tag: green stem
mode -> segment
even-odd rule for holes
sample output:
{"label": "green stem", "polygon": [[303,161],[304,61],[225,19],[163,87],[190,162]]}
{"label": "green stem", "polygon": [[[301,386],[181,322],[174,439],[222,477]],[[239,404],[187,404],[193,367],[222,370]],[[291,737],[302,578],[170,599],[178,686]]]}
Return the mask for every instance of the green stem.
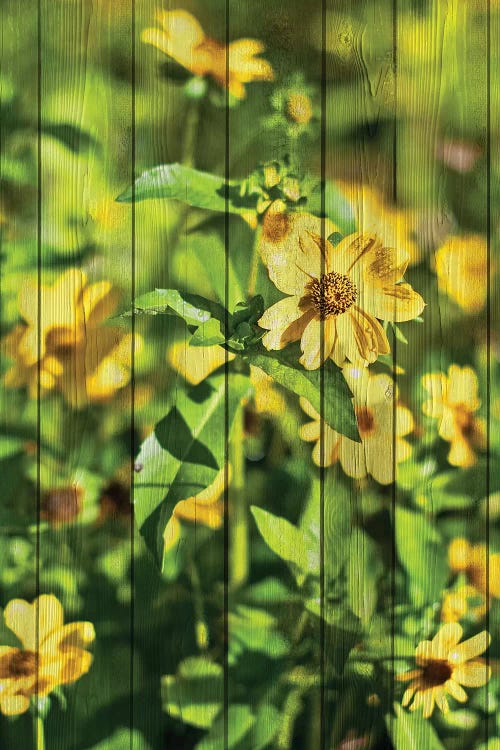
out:
{"label": "green stem", "polygon": [[247,581],[249,566],[249,544],[248,509],[245,488],[245,470],[243,408],[240,407],[233,426],[230,448],[230,461],[232,469],[232,479],[229,492],[230,504],[230,586],[235,589],[243,585]]}
{"label": "green stem", "polygon": [[260,253],[260,243],[262,231],[262,227],[259,223],[255,232],[251,261],[248,286],[248,298],[254,297],[256,288],[259,267]]}
{"label": "green stem", "polygon": [[196,145],[200,115],[200,101],[190,101],[187,108],[184,126],[184,140],[181,160],[183,165],[190,167],[194,166]]}
{"label": "green stem", "polygon": [[198,570],[194,560],[191,560],[189,568],[193,593],[193,604],[195,616],[195,633],[197,646],[201,651],[205,651],[208,647],[209,643],[208,630],[205,617],[203,596],[201,586]]}
{"label": "green stem", "polygon": [[45,743],[44,726],[42,717],[34,709],[33,714],[33,724],[34,742],[34,746],[35,750],[45,750]]}

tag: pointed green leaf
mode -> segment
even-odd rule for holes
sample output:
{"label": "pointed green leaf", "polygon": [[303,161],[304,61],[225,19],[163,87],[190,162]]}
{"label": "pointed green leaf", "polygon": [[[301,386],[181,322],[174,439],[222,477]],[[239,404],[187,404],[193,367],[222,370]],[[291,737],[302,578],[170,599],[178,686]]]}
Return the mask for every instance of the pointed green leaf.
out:
{"label": "pointed green leaf", "polygon": [[252,506],[251,510],[260,533],[266,543],[280,558],[293,565],[306,574],[317,572],[316,568],[310,552],[306,534],[284,518],[275,515],[256,506]]}
{"label": "pointed green leaf", "polygon": [[396,717],[389,715],[386,716],[386,725],[394,746],[398,750],[440,750],[444,750],[444,747],[440,741],[432,725],[428,719],[424,719],[421,712],[410,713],[404,710],[397,702],[394,706]]}
{"label": "pointed green leaf", "polygon": [[144,441],[136,461],[137,471],[134,484],[135,517],[141,534],[160,567],[162,567],[164,551],[163,532],[177,501],[194,496],[211,484],[223,466],[226,452],[225,429],[227,423],[231,429],[236,411],[249,389],[249,379],[243,375],[230,373],[227,388],[224,372],[213,376],[194,388],[176,391],[176,406],[157,424],[153,433]]}
{"label": "pointed green leaf", "polygon": [[[355,441],[360,441],[352,400],[352,396],[340,369],[329,359],[322,367],[323,376],[319,370],[305,370],[299,362],[299,354],[296,347],[288,347],[284,350],[268,352],[261,346],[246,351],[244,356],[248,362],[260,368],[282,386],[295,393],[308,399],[316,410],[321,413],[326,423],[333,429]],[[323,389],[323,400],[321,396],[321,389]]]}
{"label": "pointed green leaf", "polygon": [[236,183],[226,183],[223,178],[175,163],[167,165],[160,165],[145,171],[135,182],[135,190],[131,187],[127,188],[116,200],[120,202],[137,202],[149,199],[176,199],[197,208],[206,209],[221,212],[241,213],[249,209],[242,206],[237,206],[233,199],[226,201],[225,195],[228,190],[233,198],[236,191],[230,189],[235,187]]}

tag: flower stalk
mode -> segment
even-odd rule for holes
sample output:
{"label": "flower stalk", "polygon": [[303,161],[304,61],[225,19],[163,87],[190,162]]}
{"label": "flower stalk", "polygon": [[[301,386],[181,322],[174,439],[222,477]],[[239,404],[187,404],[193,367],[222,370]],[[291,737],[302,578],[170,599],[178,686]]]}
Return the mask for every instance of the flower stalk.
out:
{"label": "flower stalk", "polygon": [[248,507],[245,489],[244,423],[244,413],[241,406],[234,422],[230,447],[230,461],[232,468],[232,481],[229,493],[230,503],[230,584],[233,589],[241,587],[247,580],[249,569],[249,528]]}
{"label": "flower stalk", "polygon": [[45,750],[45,738],[43,718],[35,708],[33,711],[33,724],[34,742],[34,746],[35,750]]}

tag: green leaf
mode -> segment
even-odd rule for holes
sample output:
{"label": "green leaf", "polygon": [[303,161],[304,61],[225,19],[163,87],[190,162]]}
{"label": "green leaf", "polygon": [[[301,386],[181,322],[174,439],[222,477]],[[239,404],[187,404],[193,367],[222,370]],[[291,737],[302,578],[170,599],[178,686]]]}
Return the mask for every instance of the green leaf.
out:
{"label": "green leaf", "polygon": [[248,209],[235,205],[233,200],[226,201],[225,194],[235,187],[237,183],[227,183],[223,178],[179,164],[157,166],[144,172],[135,182],[135,195],[132,186],[128,188],[115,200],[126,203],[151,199],[175,199],[197,208],[206,209],[221,212],[241,213]]}
{"label": "green leaf", "polygon": [[436,527],[424,514],[400,507],[396,508],[395,523],[397,554],[408,575],[412,599],[416,607],[439,600],[447,578],[448,570],[445,545]]}
{"label": "green leaf", "polygon": [[141,533],[157,564],[162,568],[164,552],[163,533],[176,503],[197,494],[213,482],[225,459],[226,449],[225,431],[227,423],[231,429],[236,411],[250,387],[248,377],[231,372],[227,385],[224,373],[218,373],[194,388],[184,390],[180,389],[176,392],[176,404],[156,426],[154,432],[143,443],[135,464],[141,468],[135,477],[134,488],[135,516]]}
{"label": "green leaf", "polygon": [[[236,746],[245,736],[255,723],[255,717],[248,705],[233,704],[228,707],[227,717],[221,714],[215,720],[209,733],[201,742],[196,745],[196,750],[219,750],[223,747],[228,750]],[[227,721],[227,738],[225,730],[226,719]]]}
{"label": "green leaf", "polygon": [[364,532],[360,529],[354,529],[351,535],[350,554],[348,572],[348,603],[351,609],[365,627],[369,626],[376,608],[379,589],[379,582],[383,575],[384,569],[380,556],[380,550],[373,540]]}
{"label": "green leaf", "polygon": [[173,717],[179,719],[185,723],[208,730],[212,725],[222,706],[224,687],[224,677],[222,667],[205,657],[190,657],[181,662],[176,675],[167,675],[163,677],[161,688],[163,709]]}
{"label": "green leaf", "polygon": [[[319,413],[323,412],[322,416],[327,424],[340,433],[359,443],[360,439],[351,394],[340,369],[334,363],[329,360],[323,365],[321,377],[320,370],[309,371],[304,369],[298,360],[300,356],[293,345],[284,350],[268,352],[263,347],[247,350],[244,356],[249,363],[259,367],[279,384],[298,395],[306,398]],[[321,384],[323,388],[323,399],[321,399]]]}
{"label": "green leaf", "polygon": [[190,346],[199,346],[204,347],[223,344],[227,339],[221,331],[221,323],[214,318],[212,318],[201,325],[196,331],[189,341]]}
{"label": "green leaf", "polygon": [[394,746],[398,750],[435,750],[444,750],[444,748],[431,724],[428,719],[424,719],[421,712],[410,713],[404,710],[399,704],[395,703],[394,708],[396,716],[386,715],[386,725]]}
{"label": "green leaf", "polygon": [[286,519],[275,515],[256,506],[251,506],[251,510],[260,533],[266,543],[278,556],[304,573],[317,573],[316,550],[312,550],[313,554],[309,548],[306,534],[292,524]]}
{"label": "green leaf", "polygon": [[275,618],[263,609],[239,605],[234,612],[230,612],[228,616],[229,622],[229,662],[234,664],[243,652],[250,651],[262,653],[272,659],[278,659],[283,657],[289,652],[290,644],[284,636],[276,630],[277,623]]}
{"label": "green leaf", "polygon": [[130,748],[141,748],[141,750],[150,750],[150,746],[139,732],[135,730],[130,731],[127,729],[118,729],[114,734],[96,745],[93,745],[90,750],[130,750]]}
{"label": "green leaf", "polygon": [[[199,326],[213,318],[223,322],[226,314],[224,308],[217,303],[195,294],[188,293],[173,289],[157,289],[139,296],[134,302],[134,313],[143,313],[152,315],[163,314],[174,315],[183,319],[187,325]],[[124,315],[130,315],[133,313],[129,312]]]}
{"label": "green leaf", "polygon": [[249,733],[244,740],[242,750],[262,750],[270,745],[277,733],[281,725],[281,715],[277,708],[271,704],[261,705],[257,712],[255,722]]}

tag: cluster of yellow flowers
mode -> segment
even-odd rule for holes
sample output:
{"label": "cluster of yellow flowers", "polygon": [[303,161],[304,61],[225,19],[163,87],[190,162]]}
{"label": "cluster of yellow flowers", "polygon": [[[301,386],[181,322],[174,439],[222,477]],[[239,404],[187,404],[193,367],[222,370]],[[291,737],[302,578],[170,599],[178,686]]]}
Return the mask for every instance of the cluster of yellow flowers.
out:
{"label": "cluster of yellow flowers", "polygon": [[87,649],[95,639],[94,626],[89,622],[75,622],[64,625],[63,607],[54,595],[41,595],[31,604],[23,600],[16,599],[9,602],[4,611],[4,623],[18,638],[23,648],[0,646],[0,712],[10,716],[25,713],[29,708],[31,699],[47,696],[59,686],[74,682],[88,671],[92,662],[92,656]]}
{"label": "cluster of yellow flowers", "polygon": [[[132,336],[121,327],[103,325],[117,309],[118,297],[110,282],[105,281],[89,284],[85,273],[77,269],[70,269],[63,273],[52,286],[40,285],[34,280],[25,280],[19,296],[19,311],[23,319],[3,340],[4,353],[15,362],[5,376],[6,387],[27,387],[31,397],[36,399],[39,387],[42,396],[50,391],[59,390],[71,406],[78,408],[92,403],[107,401],[130,381]],[[134,347],[138,347],[140,339],[136,337]]]}

